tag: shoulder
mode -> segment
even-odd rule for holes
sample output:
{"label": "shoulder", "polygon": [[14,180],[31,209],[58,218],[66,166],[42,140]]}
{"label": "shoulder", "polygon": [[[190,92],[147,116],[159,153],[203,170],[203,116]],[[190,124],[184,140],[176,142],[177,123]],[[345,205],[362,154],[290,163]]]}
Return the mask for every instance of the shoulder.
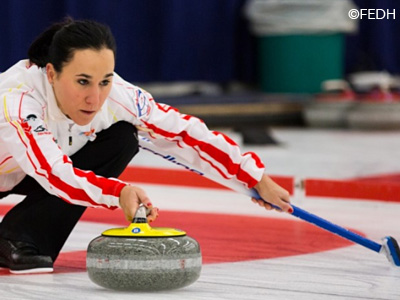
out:
{"label": "shoulder", "polygon": [[40,69],[35,66],[29,66],[27,60],[22,60],[0,75],[0,96],[2,100],[1,103],[0,110],[4,112],[2,116],[7,116],[7,119],[12,120],[12,119],[21,118],[22,114],[34,112],[36,114],[41,113],[45,104],[43,77],[45,77]]}
{"label": "shoulder", "polygon": [[116,73],[114,73],[114,75],[111,92],[110,91],[110,96],[111,98],[115,97],[123,101],[127,101],[138,100],[142,98],[150,99],[153,100],[153,99],[152,95],[142,88],[131,83],[125,80],[120,76]]}
{"label": "shoulder", "polygon": [[138,119],[143,118],[148,116],[154,103],[152,95],[143,89],[121,78],[118,74],[114,74],[113,82],[112,88],[107,100],[108,105],[115,111],[121,111],[127,114],[125,116],[132,116]]}
{"label": "shoulder", "polygon": [[1,80],[0,83],[1,84],[3,83],[5,79],[9,78],[18,77],[23,77],[29,75],[33,75],[42,74],[43,70],[37,66],[29,62],[29,60],[25,59],[21,60],[12,66],[2,73],[0,75]]}
{"label": "shoulder", "polygon": [[3,73],[0,74],[0,93],[3,94],[7,92],[25,92],[30,91],[31,93],[38,92],[44,94],[46,87],[45,83],[47,79],[46,74],[44,69],[40,68],[35,65],[30,64],[28,60],[21,60]]}

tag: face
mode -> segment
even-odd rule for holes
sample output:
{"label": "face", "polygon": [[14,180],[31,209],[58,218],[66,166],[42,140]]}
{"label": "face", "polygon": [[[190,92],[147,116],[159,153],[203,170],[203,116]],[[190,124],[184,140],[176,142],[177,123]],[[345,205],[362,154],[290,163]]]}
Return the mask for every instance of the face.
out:
{"label": "face", "polygon": [[48,81],[52,85],[58,106],[65,115],[79,125],[85,125],[91,122],[96,114],[101,108],[110,92],[114,68],[114,55],[112,50],[104,48],[100,50],[87,49],[83,50],[76,50],[71,61],[64,65],[61,72],[57,73],[51,63],[47,64],[46,68]]}

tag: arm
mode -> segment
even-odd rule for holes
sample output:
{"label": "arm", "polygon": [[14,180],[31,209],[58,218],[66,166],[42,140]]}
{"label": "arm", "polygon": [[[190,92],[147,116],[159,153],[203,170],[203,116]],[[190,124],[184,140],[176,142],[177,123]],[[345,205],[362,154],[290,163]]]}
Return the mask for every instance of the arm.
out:
{"label": "arm", "polygon": [[48,192],[70,203],[86,206],[103,206],[111,208],[119,207],[119,196],[122,189],[127,184],[117,179],[100,177],[89,171],[84,171],[73,167],[71,160],[67,157],[57,145],[51,132],[47,130],[47,126],[44,120],[44,106],[34,99],[29,92],[17,92],[6,94],[3,99],[3,117],[0,123],[0,138],[10,154],[16,161],[20,169],[14,171],[23,172],[32,177]]}
{"label": "arm", "polygon": [[127,220],[131,221],[140,203],[144,204],[151,209],[148,218],[150,222],[156,219],[158,215],[158,209],[153,207],[149,199],[143,190],[137,187],[131,186],[117,179],[100,177],[89,171],[84,171],[73,167],[71,162],[68,157],[64,155],[55,143],[51,133],[46,130],[45,123],[41,120],[28,121],[24,119],[9,122],[1,125],[2,138],[5,142],[10,152],[17,160],[21,168],[29,175],[38,181],[45,190],[69,203],[80,205],[96,207],[103,206],[113,209],[119,206],[121,207]]}
{"label": "arm", "polygon": [[[197,170],[201,170],[205,176],[233,189],[239,185],[249,188],[256,188],[262,197],[281,207],[285,210],[289,209],[289,205],[280,200],[289,201],[288,193],[271,180],[268,176],[264,175],[264,165],[256,154],[251,152],[242,153],[238,145],[228,137],[219,132],[209,130],[205,124],[198,118],[180,113],[174,108],[164,104],[156,103],[150,94],[125,82],[128,91],[126,96],[131,97],[131,110],[126,114],[132,116],[132,120],[137,127],[142,130],[140,134],[148,139],[151,145],[160,150],[155,152],[166,154],[170,157],[175,157]],[[262,205],[269,208],[267,204]],[[116,103],[120,101],[114,99]]]}
{"label": "arm", "polygon": [[[202,121],[194,117],[181,114],[176,110],[167,106],[158,105],[161,111],[156,112],[162,122],[155,124],[148,121],[145,124],[146,128],[152,129],[150,136],[153,136],[153,143],[162,147],[167,147],[170,153],[183,159],[193,166],[207,174],[206,177],[216,179],[216,181],[225,185],[234,187],[235,184],[241,184],[248,188],[254,188],[259,192],[260,196],[268,202],[277,206],[286,212],[291,210],[289,203],[290,201],[288,192],[277,184],[268,176],[264,174],[265,168],[259,157],[253,152],[242,153],[238,145],[228,137],[219,132],[214,131],[210,131]],[[272,209],[271,205],[262,200],[256,202],[261,206],[267,209]],[[172,126],[170,130],[161,129],[164,123],[168,126],[170,123],[178,125]],[[183,130],[178,130],[180,125]]]}
{"label": "arm", "polygon": [[11,121],[2,125],[1,128],[2,133],[1,137],[9,152],[14,158],[23,172],[32,177],[49,193],[57,196],[70,203],[86,206],[103,206],[111,208],[118,208],[119,196],[122,189],[126,184],[116,179],[112,179],[96,176],[93,172],[81,170],[73,167],[71,160],[64,154],[54,141],[52,134],[46,128],[45,123],[41,120],[37,119],[33,122],[29,121],[25,118]]}
{"label": "arm", "polygon": [[139,119],[138,129],[141,130],[139,134],[146,136],[154,146],[172,156],[176,157],[185,162],[190,166],[205,173],[207,177],[216,178],[229,182],[231,181],[238,182],[248,188],[254,187],[260,180],[264,172],[264,165],[257,155],[252,152],[242,153],[238,145],[228,137],[222,133],[209,130],[205,123],[201,120],[195,117],[179,113],[176,109],[165,104],[156,103],[149,94],[147,101],[148,101],[148,114]]}

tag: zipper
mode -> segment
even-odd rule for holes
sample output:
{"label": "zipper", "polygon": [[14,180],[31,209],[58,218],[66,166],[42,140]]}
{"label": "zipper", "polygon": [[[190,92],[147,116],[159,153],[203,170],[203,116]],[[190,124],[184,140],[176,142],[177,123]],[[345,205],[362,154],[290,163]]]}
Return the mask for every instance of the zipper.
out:
{"label": "zipper", "polygon": [[72,146],[73,138],[72,140],[72,135],[71,131],[73,124],[69,124],[68,133],[69,131],[69,136],[68,140],[69,146]]}

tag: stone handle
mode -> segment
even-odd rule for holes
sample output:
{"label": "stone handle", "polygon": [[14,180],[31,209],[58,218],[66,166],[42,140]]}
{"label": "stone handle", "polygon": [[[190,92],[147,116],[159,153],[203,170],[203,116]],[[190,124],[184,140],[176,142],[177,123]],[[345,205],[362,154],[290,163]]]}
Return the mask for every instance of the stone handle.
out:
{"label": "stone handle", "polygon": [[150,209],[148,209],[143,205],[141,204],[137,210],[135,215],[132,221],[132,223],[147,223],[147,214],[150,213]]}

